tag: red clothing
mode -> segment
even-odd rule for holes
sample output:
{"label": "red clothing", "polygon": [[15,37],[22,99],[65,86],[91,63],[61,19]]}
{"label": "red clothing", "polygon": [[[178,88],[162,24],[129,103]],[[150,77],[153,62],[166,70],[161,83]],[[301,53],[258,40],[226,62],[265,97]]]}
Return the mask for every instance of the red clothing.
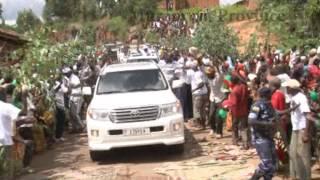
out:
{"label": "red clothing", "polygon": [[309,69],[309,73],[312,77],[313,78],[319,78],[320,76],[320,68],[315,65],[310,65],[308,71]]}
{"label": "red clothing", "polygon": [[229,99],[230,109],[234,117],[239,118],[248,116],[248,102],[249,92],[247,86],[243,84],[236,84],[233,88],[230,94]]}
{"label": "red clothing", "polygon": [[315,65],[310,65],[308,69],[309,72],[308,73],[309,75],[308,76],[307,85],[309,89],[312,89],[316,87],[317,85],[317,79],[320,78],[320,68],[319,68]]}
{"label": "red clothing", "polygon": [[268,58],[267,61],[269,66],[272,66],[274,62],[273,59],[274,58]]}
{"label": "red clothing", "polygon": [[[281,111],[286,109],[285,95],[279,90],[277,90],[272,94],[271,101],[272,105],[275,110]],[[288,133],[288,120],[286,116],[282,116],[282,118],[280,120],[280,125],[286,133],[287,131]]]}
{"label": "red clothing", "polygon": [[280,111],[285,110],[286,106],[285,100],[285,96],[280,90],[276,90],[272,95],[271,100],[272,105],[274,109]]}

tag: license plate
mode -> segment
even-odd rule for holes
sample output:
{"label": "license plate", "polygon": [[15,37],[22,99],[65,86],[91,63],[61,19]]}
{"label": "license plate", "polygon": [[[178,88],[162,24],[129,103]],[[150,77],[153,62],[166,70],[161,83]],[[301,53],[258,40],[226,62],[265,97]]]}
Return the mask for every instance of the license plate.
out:
{"label": "license plate", "polygon": [[129,136],[134,136],[145,135],[150,134],[150,129],[148,128],[137,128],[133,129],[130,129],[124,130],[124,135]]}

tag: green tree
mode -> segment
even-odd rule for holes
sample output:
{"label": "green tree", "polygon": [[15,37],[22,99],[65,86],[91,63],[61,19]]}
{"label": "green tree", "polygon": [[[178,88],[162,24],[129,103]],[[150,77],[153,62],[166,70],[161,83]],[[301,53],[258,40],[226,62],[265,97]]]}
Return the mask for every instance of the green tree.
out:
{"label": "green tree", "polygon": [[84,42],[85,40],[85,44],[90,45],[95,45],[96,39],[96,35],[95,31],[92,30],[95,29],[93,24],[91,23],[87,23],[81,28],[80,33],[80,40],[81,38]]}
{"label": "green tree", "polygon": [[2,17],[3,10],[2,7],[2,3],[0,1],[0,16]]}
{"label": "green tree", "polygon": [[43,15],[44,19],[48,22],[56,20],[56,19],[61,20],[68,20],[77,19],[79,16],[80,8],[80,4],[78,0],[46,0],[46,3],[43,11]]}
{"label": "green tree", "polygon": [[2,20],[2,14],[3,12],[2,7],[2,3],[0,1],[0,17]]}
{"label": "green tree", "polygon": [[214,61],[222,61],[224,56],[235,56],[238,54],[237,49],[238,42],[238,38],[237,36],[232,29],[226,26],[223,21],[220,21],[218,17],[212,15],[208,17],[208,21],[202,22],[196,30],[196,33],[193,39],[194,45],[206,52],[212,57]]}
{"label": "green tree", "polygon": [[263,14],[265,18],[262,19],[263,25],[265,25],[267,30],[271,32],[276,34],[280,39],[280,45],[284,48],[292,48],[293,46],[304,47],[313,47],[318,45],[320,37],[320,21],[319,23],[320,15],[320,0],[296,0],[292,1],[282,0],[263,0],[260,4],[260,10],[261,14]]}
{"label": "green tree", "polygon": [[114,12],[115,6],[116,8],[117,2],[114,0],[96,0],[97,5],[98,9],[98,13],[100,17],[107,16],[112,16]]}
{"label": "green tree", "polygon": [[149,32],[146,32],[145,39],[146,42],[153,44],[158,44],[160,41],[160,35],[157,33],[151,31],[147,31]]}
{"label": "green tree", "polygon": [[125,41],[128,35],[129,27],[129,26],[126,20],[123,18],[119,16],[112,18],[109,22],[108,20],[107,27],[108,29],[118,40]]}
{"label": "green tree", "polygon": [[255,33],[253,34],[252,34],[249,41],[247,45],[244,53],[244,57],[242,58],[251,59],[256,56],[259,52],[259,47],[257,35]]}
{"label": "green tree", "polygon": [[320,32],[320,20],[319,22],[320,16],[320,1],[318,0],[309,0],[307,4],[305,12],[307,17],[308,17],[308,22],[311,32],[312,30],[312,35],[315,36],[315,33],[318,33],[319,36]]}
{"label": "green tree", "polygon": [[41,20],[35,15],[31,9],[27,10],[24,10],[20,12],[19,13],[16,22],[18,31],[21,32],[26,32],[28,31],[33,30],[41,25]]}
{"label": "green tree", "polygon": [[0,18],[2,22],[2,25],[6,24],[5,23],[5,19],[4,21],[3,14],[2,4],[0,1]]}
{"label": "green tree", "polygon": [[91,0],[81,0],[79,1],[80,5],[79,17],[75,17],[75,18],[83,20],[83,21],[94,20],[97,18],[98,14],[98,4],[95,2]]}
{"label": "green tree", "polygon": [[48,22],[56,20],[69,20],[73,21],[80,20],[94,20],[99,17],[109,16],[114,17],[120,16],[127,20],[131,24],[146,24],[147,20],[153,18],[157,10],[159,0],[94,0],[96,1],[88,0],[47,0],[44,8],[43,15],[44,19]]}
{"label": "green tree", "polygon": [[115,7],[114,11],[114,15],[123,17],[125,19],[132,24],[142,23],[146,22],[146,20],[153,18],[157,9],[158,4],[158,0],[118,0],[118,2]]}

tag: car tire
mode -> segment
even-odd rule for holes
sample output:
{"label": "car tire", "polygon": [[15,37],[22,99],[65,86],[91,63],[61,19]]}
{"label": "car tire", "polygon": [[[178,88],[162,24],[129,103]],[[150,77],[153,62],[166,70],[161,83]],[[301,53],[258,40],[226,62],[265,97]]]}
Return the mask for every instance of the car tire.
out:
{"label": "car tire", "polygon": [[178,154],[183,154],[184,153],[184,149],[185,145],[184,147],[185,144],[179,144],[175,145],[169,146],[169,153]]}
{"label": "car tire", "polygon": [[90,151],[90,157],[93,162],[100,161],[101,160],[103,156],[102,157],[103,152],[101,151]]}

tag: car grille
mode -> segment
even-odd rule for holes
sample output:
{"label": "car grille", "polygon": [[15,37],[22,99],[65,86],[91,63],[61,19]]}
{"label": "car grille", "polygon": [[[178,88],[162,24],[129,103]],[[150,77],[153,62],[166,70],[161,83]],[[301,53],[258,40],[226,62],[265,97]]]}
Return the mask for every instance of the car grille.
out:
{"label": "car grille", "polygon": [[156,120],[158,118],[159,112],[159,107],[157,106],[149,106],[145,107],[138,107],[132,108],[118,109],[114,109],[110,114],[110,118],[112,122],[117,123],[135,122],[148,121]]}

